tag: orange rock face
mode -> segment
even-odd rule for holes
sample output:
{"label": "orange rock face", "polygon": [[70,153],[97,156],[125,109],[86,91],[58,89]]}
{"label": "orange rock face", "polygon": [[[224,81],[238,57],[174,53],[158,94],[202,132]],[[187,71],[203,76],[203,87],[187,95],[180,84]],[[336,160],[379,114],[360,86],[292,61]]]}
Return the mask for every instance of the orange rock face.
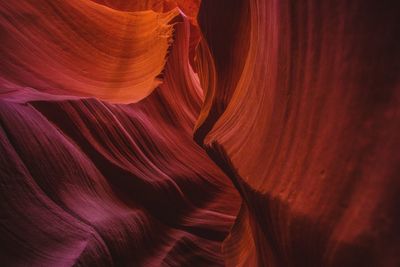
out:
{"label": "orange rock face", "polygon": [[399,4],[395,1],[355,1],[192,0],[188,1],[174,0],[125,1],[115,0],[27,0],[13,1],[0,0],[0,266],[331,266],[400,266],[400,168],[400,95]]}
{"label": "orange rock face", "polygon": [[[203,112],[195,134],[198,142],[208,147],[215,160],[234,181],[243,199],[243,205],[229,237],[225,242],[224,250],[228,265],[235,266],[399,266],[399,236],[397,228],[399,224],[399,156],[400,144],[399,101],[400,97],[398,36],[399,6],[393,2],[384,6],[372,1],[309,1],[295,3],[288,1],[211,1],[203,0],[199,21],[212,56],[201,58],[202,65],[208,65],[202,77],[203,84],[210,84],[205,101],[207,110]],[[235,16],[221,15],[228,7]],[[225,29],[224,37],[218,34],[220,27]]]}

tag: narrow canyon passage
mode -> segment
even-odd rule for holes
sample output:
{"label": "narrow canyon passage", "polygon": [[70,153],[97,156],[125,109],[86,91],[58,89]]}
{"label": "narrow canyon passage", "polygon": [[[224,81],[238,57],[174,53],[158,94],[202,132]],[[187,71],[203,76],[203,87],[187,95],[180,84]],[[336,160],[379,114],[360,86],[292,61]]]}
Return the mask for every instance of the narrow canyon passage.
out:
{"label": "narrow canyon passage", "polygon": [[247,266],[323,266],[400,266],[400,153],[400,48],[400,5],[395,1],[348,0],[307,1],[261,0],[28,0],[13,1],[0,0],[0,266]]}

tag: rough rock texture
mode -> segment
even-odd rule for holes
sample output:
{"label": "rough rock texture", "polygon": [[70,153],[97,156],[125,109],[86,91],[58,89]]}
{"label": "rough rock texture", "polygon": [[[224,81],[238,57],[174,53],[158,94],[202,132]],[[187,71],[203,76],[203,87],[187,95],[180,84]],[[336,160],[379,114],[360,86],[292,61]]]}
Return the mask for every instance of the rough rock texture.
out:
{"label": "rough rock texture", "polygon": [[396,1],[344,0],[308,1],[264,0],[153,0],[148,1],[120,0],[0,0],[0,266],[363,266],[400,266],[400,152],[400,48],[400,6]]}
{"label": "rough rock texture", "polygon": [[[205,100],[207,111],[203,113],[195,135],[197,141],[209,148],[209,152],[235,183],[243,199],[243,204],[235,225],[224,247],[225,257],[230,266],[400,266],[400,233],[398,229],[400,221],[400,137],[400,95],[399,4],[395,1],[285,1],[221,1],[203,0],[199,18],[199,23],[210,51],[212,60],[200,56],[202,69],[213,70],[200,75],[203,84],[214,84],[208,87]],[[235,16],[221,15],[228,5]],[[219,27],[225,28],[225,40],[218,33]]]}

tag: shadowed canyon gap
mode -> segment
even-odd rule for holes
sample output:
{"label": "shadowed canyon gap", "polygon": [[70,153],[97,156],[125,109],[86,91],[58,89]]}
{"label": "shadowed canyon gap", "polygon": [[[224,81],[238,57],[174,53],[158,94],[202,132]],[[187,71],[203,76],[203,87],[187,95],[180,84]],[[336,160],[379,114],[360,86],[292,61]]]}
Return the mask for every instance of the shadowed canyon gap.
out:
{"label": "shadowed canyon gap", "polygon": [[400,5],[397,1],[346,0],[307,1],[265,0],[27,0],[12,1],[0,0],[0,265],[5,266],[333,266],[400,266]]}

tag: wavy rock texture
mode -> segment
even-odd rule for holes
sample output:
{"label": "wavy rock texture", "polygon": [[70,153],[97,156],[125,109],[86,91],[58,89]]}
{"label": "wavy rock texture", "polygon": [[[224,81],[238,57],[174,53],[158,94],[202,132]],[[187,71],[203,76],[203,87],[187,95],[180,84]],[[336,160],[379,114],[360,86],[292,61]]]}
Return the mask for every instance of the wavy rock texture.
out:
{"label": "wavy rock texture", "polygon": [[106,0],[22,0],[13,2],[0,0],[0,266],[400,266],[400,212],[400,153],[400,96],[399,5],[394,1],[329,0],[325,1],[229,0],[160,0],[138,1]]}
{"label": "wavy rock texture", "polygon": [[[99,23],[109,23],[114,35],[121,33],[127,46],[122,48],[117,37],[98,43],[105,36],[82,34],[89,40],[74,39],[82,27],[72,28],[66,23],[88,23],[74,18],[78,15],[63,6],[54,6],[52,1],[42,2],[30,14],[44,10],[47,5],[57,10],[61,19],[54,29],[68,31],[61,35],[67,40],[63,43],[50,34],[43,36],[35,32],[23,39],[21,31],[50,31],[54,26],[42,23],[40,27],[30,23],[17,32],[7,31],[3,53],[14,57],[2,62],[2,98],[0,106],[1,136],[1,246],[0,261],[3,266],[175,266],[201,265],[206,266],[223,265],[221,245],[234,221],[240,201],[239,196],[229,180],[207,156],[205,152],[191,140],[192,129],[201,107],[202,93],[198,80],[189,63],[190,24],[176,9],[166,14],[146,13],[123,13],[84,1],[67,2],[86,7],[80,12],[105,12],[109,18],[99,19]],[[170,26],[159,26],[167,20],[173,20],[174,38],[163,73],[164,83],[147,98],[136,104],[126,105],[103,102],[94,98],[81,98],[80,94],[93,95],[103,100],[125,102],[137,101],[143,87],[135,80],[135,76],[152,82],[144,89],[152,91],[158,68],[165,56]],[[76,45],[76,54],[60,53],[45,45],[40,52],[48,55],[35,58],[30,56],[33,45],[48,41],[61,46]],[[116,56],[114,60],[112,47],[104,51],[104,57],[92,58],[85,49],[97,44],[102,46],[114,45]],[[2,2],[3,12],[21,15],[21,8],[34,7],[27,2],[11,7]],[[127,24],[131,18],[143,19],[143,24],[114,25],[113,15],[121,16]],[[92,80],[79,80],[77,73],[84,64],[92,64],[92,70],[84,73],[85,77],[94,76]],[[70,77],[77,81],[44,74],[53,62],[55,71],[63,75],[71,71]],[[65,61],[51,61],[56,55],[76,63],[57,65]],[[160,61],[152,61],[147,56],[154,53]],[[106,73],[115,76],[114,82],[105,79]],[[15,17],[15,30],[22,20]],[[33,80],[34,73],[39,72],[43,75]],[[144,46],[136,55],[135,46]],[[117,79],[126,81],[127,88],[121,82],[116,83]],[[16,50],[11,48],[20,42],[21,46]],[[96,30],[90,25],[85,31]],[[67,90],[69,95],[57,95]],[[124,77],[124,70],[132,74]],[[9,38],[22,38],[19,42]]]}
{"label": "wavy rock texture", "polygon": [[82,96],[95,96],[103,100],[122,103],[135,102],[150,94],[152,90],[160,84],[158,77],[163,68],[172,33],[171,21],[177,16],[178,11],[174,10],[169,13],[162,14],[149,11],[137,13],[120,12],[89,1],[74,0],[68,1],[20,1],[13,3],[2,0],[0,6],[2,30],[2,44],[0,54],[2,58],[0,73],[3,78],[18,85],[53,94],[72,94]]}
{"label": "wavy rock texture", "polygon": [[[248,1],[219,1],[203,0],[199,18],[199,24],[209,48],[209,55],[202,49],[200,59],[202,84],[207,84],[206,110],[202,112],[195,136],[197,141],[207,147],[211,156],[232,179],[244,200],[235,225],[224,245],[225,257],[229,266],[400,266],[400,234],[399,229],[400,180],[400,139],[398,135],[400,128],[400,53],[398,46],[400,6],[394,1],[379,3],[375,1],[277,1],[252,0]],[[222,15],[227,9],[235,16]],[[224,29],[225,36],[218,34]]]}

